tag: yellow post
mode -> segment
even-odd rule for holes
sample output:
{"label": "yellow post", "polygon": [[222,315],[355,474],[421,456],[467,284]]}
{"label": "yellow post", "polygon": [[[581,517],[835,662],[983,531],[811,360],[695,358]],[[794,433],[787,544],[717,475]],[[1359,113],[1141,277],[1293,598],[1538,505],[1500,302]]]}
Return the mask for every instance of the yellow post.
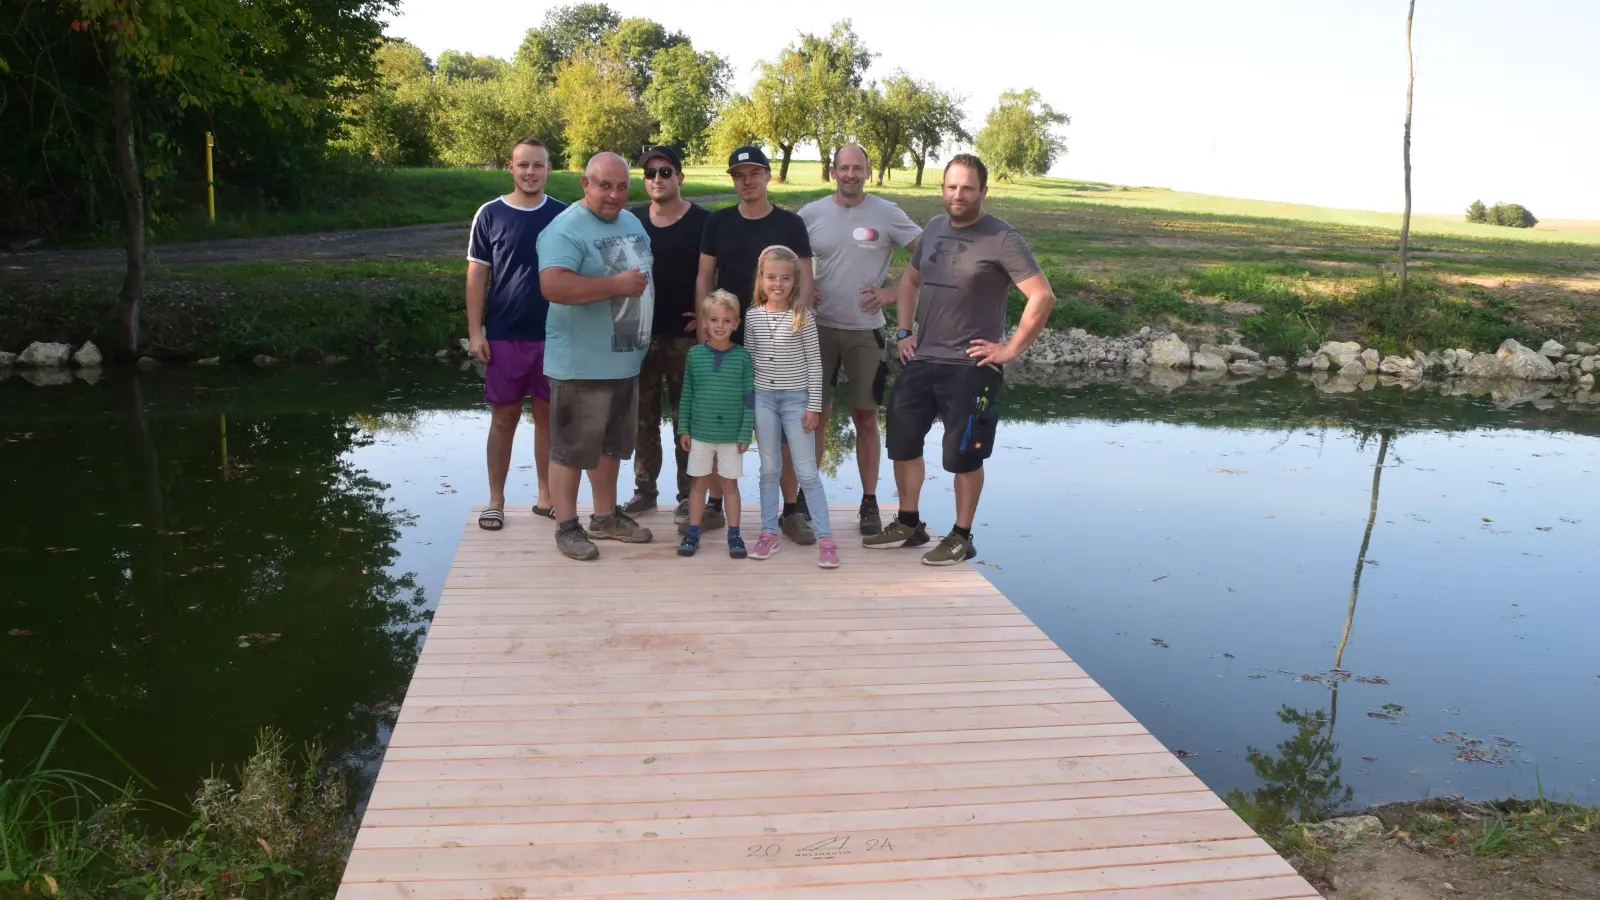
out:
{"label": "yellow post", "polygon": [[214,225],[216,216],[214,190],[213,155],[214,137],[212,133],[206,132],[206,151],[205,155],[206,167],[208,215],[208,221]]}

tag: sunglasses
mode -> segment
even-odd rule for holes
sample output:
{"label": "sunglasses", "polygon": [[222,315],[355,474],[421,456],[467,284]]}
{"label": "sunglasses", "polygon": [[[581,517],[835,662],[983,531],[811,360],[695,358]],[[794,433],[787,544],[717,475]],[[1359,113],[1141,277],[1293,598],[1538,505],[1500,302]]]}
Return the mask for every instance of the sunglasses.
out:
{"label": "sunglasses", "polygon": [[647,167],[643,169],[645,180],[652,180],[658,178],[671,178],[676,174],[676,170],[670,166],[664,166],[659,168]]}

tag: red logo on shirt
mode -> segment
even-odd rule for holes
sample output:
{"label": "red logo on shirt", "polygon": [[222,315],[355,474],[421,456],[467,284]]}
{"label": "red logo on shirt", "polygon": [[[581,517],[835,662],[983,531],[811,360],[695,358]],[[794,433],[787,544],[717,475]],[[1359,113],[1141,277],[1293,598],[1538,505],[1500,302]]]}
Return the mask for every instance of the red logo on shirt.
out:
{"label": "red logo on shirt", "polygon": [[880,234],[874,229],[862,227],[854,230],[852,236],[854,240],[865,242],[869,242],[876,241]]}

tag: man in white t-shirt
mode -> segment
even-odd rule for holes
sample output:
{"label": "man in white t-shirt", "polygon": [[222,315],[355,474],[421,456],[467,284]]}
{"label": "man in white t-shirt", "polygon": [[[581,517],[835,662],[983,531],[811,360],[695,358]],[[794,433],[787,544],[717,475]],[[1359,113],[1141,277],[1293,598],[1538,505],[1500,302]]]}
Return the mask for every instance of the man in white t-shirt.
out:
{"label": "man in white t-shirt", "polygon": [[[856,455],[864,494],[858,514],[861,535],[875,535],[883,530],[876,498],[882,443],[877,419],[887,370],[884,308],[895,300],[896,289],[883,286],[895,245],[914,252],[922,231],[897,204],[864,192],[871,168],[865,149],[853,144],[839,148],[834,157],[835,193],[804,206],[799,213],[808,230],[819,296],[816,311],[825,380],[823,422],[829,421],[833,385],[841,367],[849,384],[856,437]],[[825,428],[816,430],[817,459],[823,459]]]}

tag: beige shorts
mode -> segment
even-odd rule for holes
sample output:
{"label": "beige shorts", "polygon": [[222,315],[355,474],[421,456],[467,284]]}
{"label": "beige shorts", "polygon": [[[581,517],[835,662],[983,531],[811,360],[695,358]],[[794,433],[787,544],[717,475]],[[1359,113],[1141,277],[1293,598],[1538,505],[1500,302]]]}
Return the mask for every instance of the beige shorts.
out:
{"label": "beige shorts", "polygon": [[853,409],[877,409],[883,401],[884,377],[887,373],[885,344],[881,330],[847,330],[818,326],[819,346],[826,390],[824,402],[831,402],[833,390],[837,383],[837,376],[841,369],[850,385],[851,405]]}
{"label": "beige shorts", "polygon": [[687,474],[691,477],[699,478],[712,474],[713,470],[722,478],[736,480],[742,476],[742,455],[737,444],[731,443],[715,444],[692,439],[687,462]]}

